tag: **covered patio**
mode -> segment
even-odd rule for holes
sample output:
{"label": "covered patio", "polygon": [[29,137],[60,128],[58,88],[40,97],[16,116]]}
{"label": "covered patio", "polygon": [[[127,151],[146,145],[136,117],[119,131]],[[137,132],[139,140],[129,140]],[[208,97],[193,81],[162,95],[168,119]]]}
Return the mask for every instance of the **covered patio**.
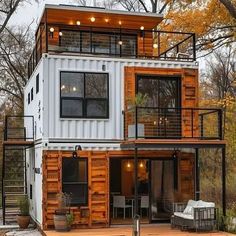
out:
{"label": "covered patio", "polygon": [[[65,236],[69,235],[72,236],[78,236],[76,235],[85,236],[132,236],[132,226],[116,226],[116,227],[97,229],[80,229],[72,230],[69,232],[59,233],[55,231],[44,231],[45,236],[58,236],[56,235]],[[205,232],[199,233],[186,231],[182,231],[178,229],[171,229],[171,226],[168,224],[157,224],[153,225],[141,225],[141,235],[144,236],[171,236],[175,235],[184,236],[198,235],[205,236],[218,236],[233,235],[233,234],[217,231],[219,232]]]}

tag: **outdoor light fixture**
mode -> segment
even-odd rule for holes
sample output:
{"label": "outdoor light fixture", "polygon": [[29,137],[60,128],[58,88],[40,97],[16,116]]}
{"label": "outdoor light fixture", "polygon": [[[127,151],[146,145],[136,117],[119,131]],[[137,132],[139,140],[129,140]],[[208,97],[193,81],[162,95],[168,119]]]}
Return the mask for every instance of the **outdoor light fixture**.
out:
{"label": "outdoor light fixture", "polygon": [[62,32],[59,32],[59,35],[60,37],[64,35],[63,34]]}
{"label": "outdoor light fixture", "polygon": [[141,160],[139,167],[142,168],[144,167],[144,165],[142,161]]}
{"label": "outdoor light fixture", "polygon": [[121,46],[123,44],[122,40],[119,40],[118,44]]}
{"label": "outdoor light fixture", "polygon": [[153,46],[153,48],[157,49],[158,47],[157,43],[154,43]]}
{"label": "outdoor light fixture", "polygon": [[140,30],[144,30],[144,26],[142,26],[141,25]]}
{"label": "outdoor light fixture", "polygon": [[95,22],[96,18],[95,20],[95,17],[92,17],[90,18],[91,22]]}
{"label": "outdoor light fixture", "polygon": [[178,154],[176,150],[175,149],[173,155],[172,153],[172,158],[175,159],[178,157]]}
{"label": "outdoor light fixture", "polygon": [[76,23],[79,27],[81,24],[82,23],[78,20],[77,19]]}
{"label": "outdoor light fixture", "polygon": [[76,87],[73,87],[73,90],[74,92],[77,91]]}
{"label": "outdoor light fixture", "polygon": [[105,22],[108,23],[109,21],[108,17],[107,19],[106,17]]}
{"label": "outdoor light fixture", "polygon": [[54,32],[55,30],[52,26],[49,30],[50,34],[50,37],[53,38]]}
{"label": "outdoor light fixture", "polygon": [[82,149],[80,145],[76,145],[75,147],[75,151],[72,152],[72,158],[78,158],[79,157],[77,153],[78,150],[82,150]]}
{"label": "outdoor light fixture", "polygon": [[61,88],[61,90],[65,89],[65,85],[62,85]]}
{"label": "outdoor light fixture", "polygon": [[122,22],[120,20],[119,23],[118,21],[119,25],[122,25]]}

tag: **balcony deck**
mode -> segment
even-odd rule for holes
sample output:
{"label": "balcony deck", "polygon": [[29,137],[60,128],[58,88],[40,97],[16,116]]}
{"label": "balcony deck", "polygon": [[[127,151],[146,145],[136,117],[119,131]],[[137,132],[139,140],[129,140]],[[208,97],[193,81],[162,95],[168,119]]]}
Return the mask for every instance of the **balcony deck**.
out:
{"label": "balcony deck", "polygon": [[[144,236],[189,236],[193,235],[210,236],[219,236],[234,235],[229,233],[217,231],[218,232],[205,232],[199,233],[186,231],[182,231],[178,229],[171,229],[170,225],[168,224],[158,224],[154,225],[141,225],[141,235]],[[120,227],[115,227],[100,229],[82,229],[72,230],[69,232],[60,232],[60,236],[78,236],[76,235],[85,236],[131,236],[132,234],[132,226],[118,226]],[[54,236],[58,235],[58,232],[54,231],[44,231],[45,236]]]}

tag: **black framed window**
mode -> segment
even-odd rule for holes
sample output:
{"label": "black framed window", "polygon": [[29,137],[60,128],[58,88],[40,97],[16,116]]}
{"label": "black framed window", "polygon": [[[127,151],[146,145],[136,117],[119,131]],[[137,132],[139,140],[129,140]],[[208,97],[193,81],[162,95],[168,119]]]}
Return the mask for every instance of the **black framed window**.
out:
{"label": "black framed window", "polygon": [[30,104],[30,93],[28,93],[28,98],[27,101],[28,99],[28,104]]}
{"label": "black framed window", "polygon": [[107,73],[73,72],[61,72],[60,77],[61,101],[61,114],[60,114],[62,118],[109,118],[109,79]]}
{"label": "black framed window", "polygon": [[71,205],[87,205],[88,203],[88,163],[87,159],[81,158],[74,158],[70,157],[72,158],[62,158],[62,190],[64,193],[71,194]]}
{"label": "black framed window", "polygon": [[34,97],[33,92],[33,88],[31,88],[31,101],[33,101]]}
{"label": "black framed window", "polygon": [[39,91],[39,74],[37,74],[36,79],[36,95]]}

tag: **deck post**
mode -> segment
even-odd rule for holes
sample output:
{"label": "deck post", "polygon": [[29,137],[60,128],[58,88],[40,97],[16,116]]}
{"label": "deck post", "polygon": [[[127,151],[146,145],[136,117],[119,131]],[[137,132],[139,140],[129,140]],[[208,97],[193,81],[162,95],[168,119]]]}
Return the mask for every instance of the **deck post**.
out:
{"label": "deck post", "polygon": [[199,150],[197,147],[195,150],[195,200],[199,200],[200,198],[200,181],[199,177],[200,179],[199,170]]}
{"label": "deck post", "polygon": [[134,192],[135,198],[134,207],[134,211],[135,215],[138,214],[138,150],[137,146],[135,146],[134,159],[134,164],[135,184]]}
{"label": "deck post", "polygon": [[223,216],[226,216],[226,149],[224,146],[222,149],[222,206]]}

